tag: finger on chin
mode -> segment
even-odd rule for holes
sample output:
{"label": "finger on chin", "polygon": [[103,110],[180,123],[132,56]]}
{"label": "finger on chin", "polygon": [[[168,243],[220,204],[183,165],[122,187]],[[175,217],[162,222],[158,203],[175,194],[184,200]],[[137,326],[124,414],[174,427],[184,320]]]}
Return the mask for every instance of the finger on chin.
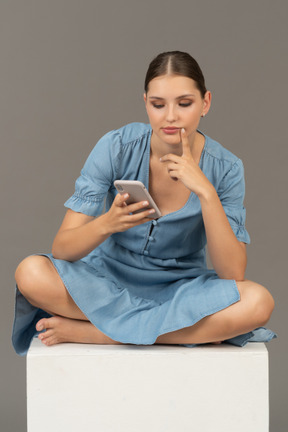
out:
{"label": "finger on chin", "polygon": [[190,148],[188,139],[187,134],[184,128],[182,128],[181,131],[181,136],[182,146],[183,154],[188,154],[186,153],[190,152]]}

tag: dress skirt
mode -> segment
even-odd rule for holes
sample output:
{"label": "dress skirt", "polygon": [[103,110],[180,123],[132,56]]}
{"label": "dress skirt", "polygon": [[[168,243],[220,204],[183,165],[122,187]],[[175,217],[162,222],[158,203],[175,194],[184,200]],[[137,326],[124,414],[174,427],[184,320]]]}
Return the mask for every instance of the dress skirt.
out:
{"label": "dress skirt", "polygon": [[[238,301],[240,297],[236,281],[219,279],[213,270],[192,268],[186,271],[183,279],[183,269],[171,268],[171,261],[168,268],[163,268],[163,264],[145,257],[137,267],[130,267],[127,263],[127,254],[134,265],[133,258],[134,254],[114,244],[113,247],[120,250],[114,251],[118,257],[122,255],[122,262],[104,254],[96,259],[95,254],[89,259],[70,262],[53,258],[51,254],[41,254],[51,260],[71,297],[92,324],[113,340],[128,344],[147,345],[152,345],[160,335],[193,325],[203,318],[227,307]],[[51,317],[48,313],[31,305],[17,289],[15,319],[13,331],[13,342],[16,352],[21,355],[26,355],[32,339],[37,333],[35,325],[42,317]],[[241,346],[250,340],[259,341],[268,341],[276,335],[269,330],[262,328],[226,341]]]}

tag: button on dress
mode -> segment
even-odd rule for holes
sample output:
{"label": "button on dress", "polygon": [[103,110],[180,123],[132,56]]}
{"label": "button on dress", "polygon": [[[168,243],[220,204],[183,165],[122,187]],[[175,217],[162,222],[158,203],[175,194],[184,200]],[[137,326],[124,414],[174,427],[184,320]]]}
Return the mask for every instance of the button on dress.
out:
{"label": "button on dress", "polygon": [[[56,259],[50,254],[43,254],[51,260],[70,295],[91,323],[112,339],[123,343],[138,344],[153,344],[159,335],[193,325],[204,317],[226,308],[239,300],[240,296],[235,280],[221,280],[214,271],[206,267],[206,238],[200,203],[198,196],[191,192],[187,202],[181,209],[123,232],[115,233],[84,258],[74,262]],[[75,185],[75,193],[66,201],[65,206],[77,212],[96,217],[109,209],[117,193],[113,184],[114,180],[140,180],[149,190],[149,173],[151,126],[140,123],[133,123],[108,133],[101,138],[90,154]],[[203,134],[205,142],[199,165],[204,174],[215,187],[231,227],[239,241],[249,244],[250,238],[245,226],[245,209],[243,203],[245,191],[243,163],[238,158],[214,140]],[[16,288],[16,306],[12,340],[17,354],[26,354],[32,338],[36,335],[35,325],[40,318],[51,316],[30,304]],[[242,346],[249,340],[268,341],[276,335],[269,330],[262,328],[228,341]]]}

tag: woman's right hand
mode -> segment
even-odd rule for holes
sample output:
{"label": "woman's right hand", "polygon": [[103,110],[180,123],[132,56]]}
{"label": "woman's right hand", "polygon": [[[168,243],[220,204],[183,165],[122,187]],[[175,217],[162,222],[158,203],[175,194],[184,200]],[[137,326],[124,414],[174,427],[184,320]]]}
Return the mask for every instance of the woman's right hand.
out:
{"label": "woman's right hand", "polygon": [[143,201],[136,203],[130,204],[126,204],[127,199],[130,198],[128,194],[120,195],[122,194],[117,194],[109,211],[104,215],[106,224],[109,229],[110,234],[118,232],[122,232],[136,226],[152,220],[148,216],[154,213],[154,210],[150,208],[142,211],[138,213],[135,213],[136,211],[144,208],[149,206],[149,201]]}
{"label": "woman's right hand", "polygon": [[140,213],[132,214],[131,213],[149,206],[148,202],[143,202],[127,205],[126,202],[129,196],[117,194],[109,211],[96,218],[68,209],[60,228],[54,240],[52,248],[52,253],[55,258],[71,261],[79,260],[88,254],[114,233],[127,230],[137,225],[142,224],[151,220],[147,216],[155,211],[150,208]]}

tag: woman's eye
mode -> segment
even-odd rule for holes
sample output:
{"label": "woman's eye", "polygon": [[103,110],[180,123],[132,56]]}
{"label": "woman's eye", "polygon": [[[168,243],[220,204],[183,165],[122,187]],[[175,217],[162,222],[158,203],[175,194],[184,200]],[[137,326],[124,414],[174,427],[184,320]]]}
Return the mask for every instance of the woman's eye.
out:
{"label": "woman's eye", "polygon": [[182,102],[184,103],[179,103],[179,106],[184,107],[188,107],[192,105],[192,102],[185,102],[187,103]]}
{"label": "woman's eye", "polygon": [[153,107],[157,109],[163,108],[165,106],[162,104],[153,104]]}

